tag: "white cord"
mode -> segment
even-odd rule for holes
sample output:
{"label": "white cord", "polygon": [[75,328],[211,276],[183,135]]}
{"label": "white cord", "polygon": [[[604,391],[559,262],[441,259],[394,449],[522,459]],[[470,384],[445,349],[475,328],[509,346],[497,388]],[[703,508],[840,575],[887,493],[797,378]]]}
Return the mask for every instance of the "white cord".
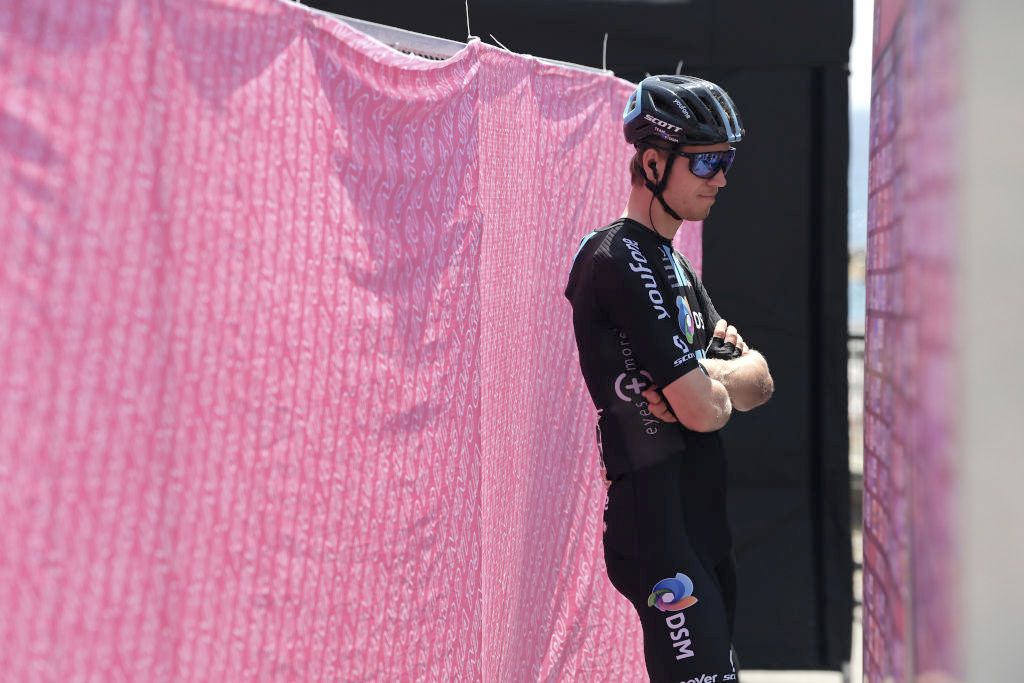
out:
{"label": "white cord", "polygon": [[499,41],[493,34],[489,34],[492,39],[496,43],[501,47],[507,51],[512,53],[512,51]]}

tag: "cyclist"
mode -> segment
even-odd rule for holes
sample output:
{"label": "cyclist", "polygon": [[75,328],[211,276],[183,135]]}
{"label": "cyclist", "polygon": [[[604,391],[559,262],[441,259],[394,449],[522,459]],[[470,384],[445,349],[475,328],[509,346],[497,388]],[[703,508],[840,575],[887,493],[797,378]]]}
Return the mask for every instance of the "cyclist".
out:
{"label": "cyclist", "polygon": [[738,663],[732,646],[736,585],[730,530],[726,517],[726,464],[719,432],[735,410],[747,411],[768,401],[774,386],[764,357],[748,346],[736,328],[720,317],[689,261],[671,246],[682,220],[705,220],[723,187],[744,129],[734,103],[723,89],[708,81],[688,76],[653,76],[643,80],[628,101],[624,114],[624,134],[637,150],[630,164],[632,185],[625,216],[585,236],[575,255],[566,291],[573,308],[573,320],[582,373],[598,412],[598,438],[609,487],[605,511],[604,551],[609,578],[616,589],[631,601],[641,621],[646,666],[652,681],[715,683],[738,680]]}

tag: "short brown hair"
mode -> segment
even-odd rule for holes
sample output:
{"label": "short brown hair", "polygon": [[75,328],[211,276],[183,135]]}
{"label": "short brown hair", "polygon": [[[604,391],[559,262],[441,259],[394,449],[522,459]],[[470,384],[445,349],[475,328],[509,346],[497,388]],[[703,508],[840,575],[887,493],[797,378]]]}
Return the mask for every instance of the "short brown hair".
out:
{"label": "short brown hair", "polygon": [[633,186],[643,186],[649,178],[643,164],[643,154],[649,149],[653,149],[660,159],[664,159],[665,153],[655,146],[647,144],[638,147],[630,163],[631,182]]}
{"label": "short brown hair", "polygon": [[631,185],[636,186],[643,186],[647,178],[646,174],[643,168],[643,155],[646,148],[641,147],[636,149],[636,151],[630,162]]}

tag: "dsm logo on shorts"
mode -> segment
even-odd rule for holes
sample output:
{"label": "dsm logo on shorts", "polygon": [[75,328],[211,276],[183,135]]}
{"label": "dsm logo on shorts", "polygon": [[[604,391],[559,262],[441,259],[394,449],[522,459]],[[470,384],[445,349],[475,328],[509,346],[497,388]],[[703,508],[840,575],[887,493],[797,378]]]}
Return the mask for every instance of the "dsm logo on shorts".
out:
{"label": "dsm logo on shorts", "polygon": [[648,607],[654,607],[663,612],[670,611],[674,612],[683,610],[697,603],[698,599],[693,594],[694,586],[692,581],[686,574],[678,573],[673,577],[660,580],[654,586],[648,600]]}

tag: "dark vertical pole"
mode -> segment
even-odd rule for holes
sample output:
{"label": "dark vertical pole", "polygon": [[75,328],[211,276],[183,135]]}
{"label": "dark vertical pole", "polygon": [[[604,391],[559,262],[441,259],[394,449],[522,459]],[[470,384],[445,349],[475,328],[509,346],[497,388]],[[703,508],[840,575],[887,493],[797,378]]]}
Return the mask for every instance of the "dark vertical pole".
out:
{"label": "dark vertical pole", "polygon": [[849,447],[847,413],[848,390],[847,269],[848,258],[846,182],[849,158],[847,76],[844,68],[819,66],[812,69],[810,96],[811,117],[810,202],[810,324],[813,364],[810,375],[811,414],[812,418],[809,472],[816,585],[815,590],[819,657],[824,666],[837,666],[848,660],[850,653],[852,608],[852,551],[850,547],[850,502]]}
{"label": "dark vertical pole", "polygon": [[810,106],[810,151],[809,216],[811,223],[809,233],[809,266],[810,342],[812,365],[810,375],[811,434],[808,465],[810,502],[815,586],[816,629],[818,658],[820,662],[826,662],[825,631],[827,622],[825,610],[826,593],[824,580],[826,575],[823,525],[825,496],[827,492],[822,490],[823,478],[823,458],[827,456],[824,440],[824,410],[822,368],[817,355],[823,347],[822,275],[822,232],[825,228],[822,197],[824,168],[822,147],[824,118],[823,67],[817,66],[811,69]]}

